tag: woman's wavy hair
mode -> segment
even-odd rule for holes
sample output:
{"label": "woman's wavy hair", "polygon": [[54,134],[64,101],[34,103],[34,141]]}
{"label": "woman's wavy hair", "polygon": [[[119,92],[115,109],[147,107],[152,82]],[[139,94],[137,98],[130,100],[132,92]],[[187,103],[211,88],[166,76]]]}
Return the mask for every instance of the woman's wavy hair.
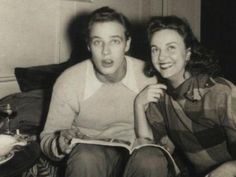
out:
{"label": "woman's wavy hair", "polygon": [[[194,76],[201,74],[208,74],[211,76],[215,76],[220,74],[220,70],[218,57],[216,56],[214,52],[207,49],[202,46],[193,33],[191,28],[189,24],[186,19],[180,18],[176,16],[157,16],[159,17],[154,17],[149,21],[147,29],[147,34],[149,42],[150,44],[150,41],[154,33],[161,30],[168,29],[174,30],[183,38],[186,48],[190,48],[191,52],[190,60],[188,62],[185,69],[189,72]],[[150,65],[152,69],[150,70],[154,71],[154,67],[151,63]]]}

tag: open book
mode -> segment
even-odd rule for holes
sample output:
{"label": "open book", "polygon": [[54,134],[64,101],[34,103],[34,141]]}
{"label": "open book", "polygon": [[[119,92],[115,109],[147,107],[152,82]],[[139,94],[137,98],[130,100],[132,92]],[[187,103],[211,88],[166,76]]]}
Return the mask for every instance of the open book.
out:
{"label": "open book", "polygon": [[129,154],[132,154],[133,151],[140,148],[148,146],[159,148],[164,154],[166,157],[169,163],[172,163],[176,175],[177,175],[181,172],[180,171],[174,159],[170,153],[162,146],[157,144],[155,144],[151,141],[147,139],[139,138],[133,141],[133,142],[117,139],[106,138],[100,139],[86,139],[73,138],[71,142],[71,146],[72,146],[77,143],[90,144],[102,145],[109,146],[123,147],[127,149],[129,152]]}

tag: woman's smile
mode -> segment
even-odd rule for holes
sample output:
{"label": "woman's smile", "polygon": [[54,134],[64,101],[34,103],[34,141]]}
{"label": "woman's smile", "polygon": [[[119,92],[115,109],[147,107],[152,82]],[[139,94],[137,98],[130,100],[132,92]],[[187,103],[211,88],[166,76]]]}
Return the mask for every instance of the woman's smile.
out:
{"label": "woman's smile", "polygon": [[174,65],[173,64],[172,62],[161,62],[160,64],[159,62],[160,69],[165,70],[170,68]]}

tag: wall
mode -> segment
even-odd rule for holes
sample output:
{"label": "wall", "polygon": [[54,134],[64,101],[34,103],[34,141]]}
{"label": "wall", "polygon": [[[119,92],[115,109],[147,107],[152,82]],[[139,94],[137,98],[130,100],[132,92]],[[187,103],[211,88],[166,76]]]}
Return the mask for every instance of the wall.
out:
{"label": "wall", "polygon": [[[20,91],[14,76],[14,67],[25,67],[65,62],[70,58],[73,53],[72,49],[71,38],[73,41],[76,37],[68,35],[71,33],[78,33],[70,29],[74,25],[80,26],[74,22],[84,15],[101,6],[110,6],[127,15],[132,22],[137,25],[137,32],[140,26],[148,20],[150,16],[166,14],[175,13],[187,16],[194,22],[197,33],[199,26],[195,11],[190,10],[182,14],[180,10],[182,6],[176,2],[187,4],[188,9],[199,8],[194,6],[186,0],[103,0],[93,0],[93,2],[85,2],[77,0],[0,0],[0,46],[1,50],[0,59],[0,98],[9,94]],[[142,36],[137,33],[136,37],[140,41],[142,41]],[[136,43],[136,45],[141,46],[142,44]],[[82,57],[82,50],[79,51]],[[196,2],[201,0],[191,0]],[[138,52],[142,52],[142,50],[137,50]]]}
{"label": "wall", "polygon": [[201,10],[201,0],[163,0],[163,14],[166,15],[176,15],[187,19],[189,22],[192,28],[194,33],[199,40],[200,40],[200,28]]}
{"label": "wall", "polygon": [[112,7],[126,14],[132,21],[139,22],[146,20],[151,15],[160,15],[162,12],[162,4],[161,0],[110,0],[95,0],[92,2],[86,2],[75,0],[5,0],[1,0],[0,5],[0,46],[1,50],[0,59],[0,97],[16,92],[20,91],[14,76],[14,67],[24,67],[64,62],[70,58],[71,50],[70,42],[68,39],[68,28],[73,18],[77,17],[82,14],[86,14],[99,7],[107,5]]}

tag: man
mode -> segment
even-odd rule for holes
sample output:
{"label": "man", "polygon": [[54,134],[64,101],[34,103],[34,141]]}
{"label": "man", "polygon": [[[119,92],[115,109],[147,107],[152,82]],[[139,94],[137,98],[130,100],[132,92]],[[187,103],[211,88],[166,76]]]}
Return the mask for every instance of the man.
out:
{"label": "man", "polygon": [[126,55],[130,47],[131,40],[128,21],[123,15],[108,7],[103,7],[96,10],[92,13],[88,23],[87,32],[87,38],[88,48],[91,53],[91,58],[73,66],[65,71],[58,79],[54,87],[49,111],[46,123],[43,131],[41,134],[41,147],[43,152],[49,157],[54,160],[59,160],[68,156],[66,171],[66,176],[77,177],[106,177],[110,176],[115,177],[120,177],[123,171],[122,168],[125,163],[124,153],[120,148],[98,145],[78,144],[72,147],[70,143],[72,138],[84,136],[91,138],[117,138],[127,140],[135,137],[134,130],[134,118],[133,103],[136,95],[148,84],[156,83],[156,78],[147,78],[143,73],[144,63],[141,61]]}

